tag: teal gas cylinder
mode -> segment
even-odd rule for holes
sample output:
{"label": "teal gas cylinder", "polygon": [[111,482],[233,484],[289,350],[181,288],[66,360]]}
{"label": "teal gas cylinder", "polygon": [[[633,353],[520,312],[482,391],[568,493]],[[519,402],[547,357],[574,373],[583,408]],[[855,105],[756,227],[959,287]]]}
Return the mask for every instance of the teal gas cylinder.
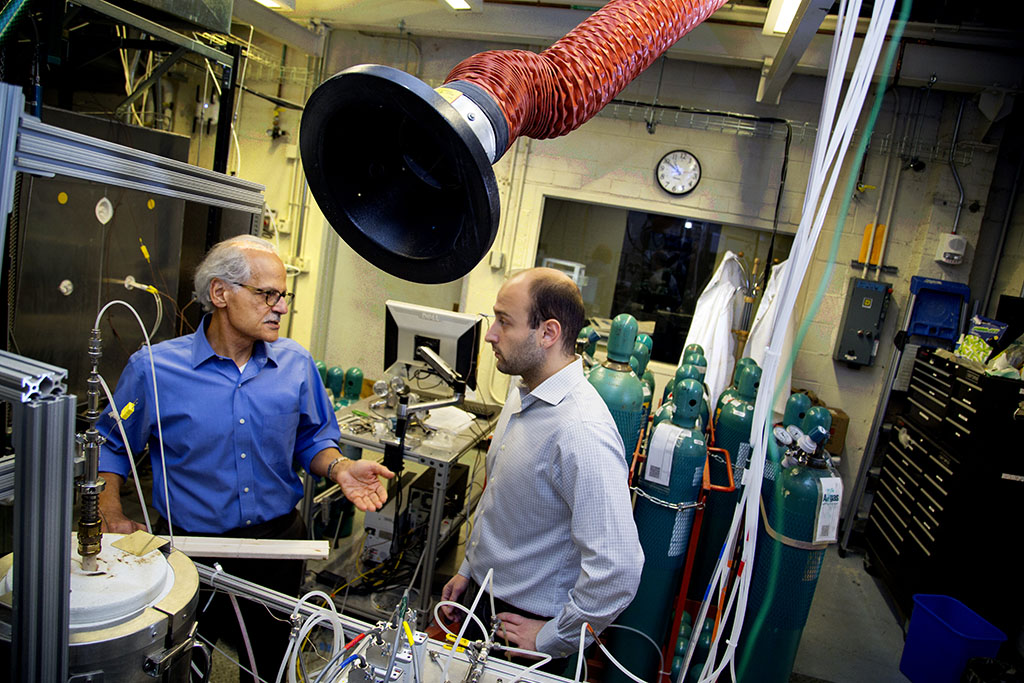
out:
{"label": "teal gas cylinder", "polygon": [[343,368],[336,366],[332,366],[327,371],[327,387],[334,401],[334,407],[336,411],[341,405],[339,402],[343,395],[345,379],[345,372]]}
{"label": "teal gas cylinder", "polygon": [[743,357],[737,361],[734,370],[732,381],[729,387],[722,391],[718,399],[715,412],[717,413],[724,401],[738,394],[737,384],[743,367],[753,366],[757,366],[756,361],[748,357]]}
{"label": "teal gas cylinder", "polygon": [[[677,385],[676,408],[671,423],[662,423],[655,433],[637,486],[645,495],[637,495],[634,516],[645,558],[640,583],[634,600],[616,620],[617,624],[641,631],[660,644],[666,642],[676,595],[682,576],[695,510],[691,508],[679,510],[668,506],[697,503],[706,456],[706,445],[696,425],[703,389],[700,383],[692,379],[684,379]],[[607,630],[613,656],[628,669],[643,680],[654,681],[658,679],[658,661],[640,636],[624,629]],[[607,681],[624,681],[629,680],[617,670],[607,672]]]}
{"label": "teal gas cylinder", "polygon": [[[650,428],[652,434],[656,424],[671,419],[675,409],[674,400],[670,399],[662,405],[654,414]],[[699,370],[696,366],[685,364],[676,369],[676,387],[683,379],[691,379],[701,382],[701,375]],[[698,426],[706,435],[709,419],[709,411],[702,383],[702,395]],[[669,393],[674,396],[674,391]]]}
{"label": "teal gas cylinder", "polygon": [[[681,363],[676,369],[672,380],[666,384],[663,394],[661,403],[663,405],[670,401],[670,398],[678,381],[685,378],[692,378],[702,382],[703,376],[699,371],[697,376],[691,376],[688,369],[685,373],[683,369],[689,364]],[[697,366],[690,366],[695,369]]]}
{"label": "teal gas cylinder", "polygon": [[[725,449],[729,452],[737,489],[733,492],[710,491],[707,497],[699,543],[695,556],[693,572],[688,594],[691,599],[700,600],[707,584],[711,579],[720,549],[726,538],[740,490],[740,474],[747,463],[751,429],[755,399],[761,376],[761,369],[755,365],[748,365],[740,369],[736,382],[737,394],[724,402],[714,416],[715,447]],[[709,461],[711,483],[723,486],[729,480],[726,465],[718,454],[713,454]]]}
{"label": "teal gas cylinder", "polygon": [[705,352],[703,348],[700,344],[693,343],[686,346],[683,351],[684,356],[691,353],[695,353],[701,356],[705,356]]}
{"label": "teal gas cylinder", "polygon": [[[652,403],[652,393],[648,385],[641,379],[644,399],[643,397],[641,416],[641,427],[648,425],[648,419],[650,415]],[[634,375],[640,378],[642,374],[639,370],[641,366],[639,361],[636,355],[631,355],[629,362],[630,367]],[[638,342],[634,345],[645,352],[647,348]]]}
{"label": "teal gas cylinder", "polygon": [[326,387],[327,379],[326,372],[327,374],[327,366],[323,361],[317,360],[315,364],[317,371],[323,385]]}
{"label": "teal gas cylinder", "polygon": [[649,385],[653,396],[655,391],[655,378],[649,366],[649,362],[653,349],[653,339],[648,335],[644,333],[638,333],[636,341],[646,346],[648,353],[648,363],[643,364],[644,368],[643,372],[639,375],[643,381]]}
{"label": "teal gas cylinder", "polygon": [[631,460],[638,441],[643,417],[644,384],[631,370],[629,362],[634,347],[637,331],[637,321],[630,314],[620,314],[613,319],[609,336],[606,360],[599,366],[593,368],[587,378],[596,389],[608,407],[623,441],[627,465]]}
{"label": "teal gas cylinder", "polygon": [[342,395],[336,402],[336,405],[345,406],[356,402],[359,400],[362,387],[364,374],[360,368],[356,367],[352,367],[345,372],[344,377]]}
{"label": "teal gas cylinder", "polygon": [[599,337],[599,336],[591,325],[587,325],[582,328],[579,333],[577,339],[583,343],[585,352],[592,356],[595,354]]}
{"label": "teal gas cylinder", "polygon": [[819,426],[823,428],[826,433],[831,433],[832,417],[828,409],[822,406],[813,406],[807,410],[804,420],[800,424],[802,431],[806,434],[810,434],[815,427]]}
{"label": "teal gas cylinder", "polygon": [[822,428],[817,427],[800,439],[798,446],[790,449],[786,459],[797,463],[784,469],[766,467],[762,486],[762,510],[758,532],[758,542],[746,616],[736,658],[738,683],[783,683],[788,681],[813,598],[827,544],[835,538],[835,524],[841,504],[841,486],[838,474],[831,470],[823,457],[821,443],[828,434]]}
{"label": "teal gas cylinder", "polygon": [[683,362],[685,364],[691,364],[696,366],[700,369],[702,377],[702,382],[707,369],[707,361],[703,354],[699,354],[695,352],[692,352],[684,355]]}
{"label": "teal gas cylinder", "polygon": [[638,340],[634,345],[633,351],[631,355],[630,364],[635,374],[643,381],[645,394],[644,405],[643,424],[647,425],[647,419],[652,409],[654,391],[655,387],[653,374],[648,370],[648,366],[650,358],[650,347]]}
{"label": "teal gas cylinder", "polygon": [[792,425],[801,426],[807,413],[811,406],[810,398],[805,394],[800,392],[793,392],[787,401],[781,425],[785,427]]}

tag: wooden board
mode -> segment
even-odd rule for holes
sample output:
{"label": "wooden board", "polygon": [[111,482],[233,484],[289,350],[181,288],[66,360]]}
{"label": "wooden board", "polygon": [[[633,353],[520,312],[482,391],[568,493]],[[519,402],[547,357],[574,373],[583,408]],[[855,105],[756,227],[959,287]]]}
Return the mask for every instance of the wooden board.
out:
{"label": "wooden board", "polygon": [[277,559],[327,559],[329,551],[329,541],[229,538],[184,536],[174,535],[174,548],[190,556],[206,557]]}

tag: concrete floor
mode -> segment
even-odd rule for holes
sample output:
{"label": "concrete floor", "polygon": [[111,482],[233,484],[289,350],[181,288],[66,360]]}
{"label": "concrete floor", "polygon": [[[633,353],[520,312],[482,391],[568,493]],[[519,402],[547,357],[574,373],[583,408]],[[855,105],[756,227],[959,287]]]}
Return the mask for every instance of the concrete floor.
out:
{"label": "concrete floor", "polygon": [[863,556],[848,554],[844,559],[838,556],[836,544],[828,549],[811,609],[794,665],[794,681],[822,680],[831,683],[904,683],[909,680],[898,671],[903,647],[903,629],[883,596],[877,582],[863,569]]}

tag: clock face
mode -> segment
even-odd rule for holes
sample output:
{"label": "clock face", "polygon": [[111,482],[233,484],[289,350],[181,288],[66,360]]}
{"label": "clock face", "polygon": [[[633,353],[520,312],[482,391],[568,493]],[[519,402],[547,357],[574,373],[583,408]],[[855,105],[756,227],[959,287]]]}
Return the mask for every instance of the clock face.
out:
{"label": "clock face", "polygon": [[675,150],[667,154],[659,161],[655,170],[657,180],[662,189],[674,195],[684,195],[696,188],[701,176],[701,168],[699,162],[695,156],[689,152],[682,150]]}

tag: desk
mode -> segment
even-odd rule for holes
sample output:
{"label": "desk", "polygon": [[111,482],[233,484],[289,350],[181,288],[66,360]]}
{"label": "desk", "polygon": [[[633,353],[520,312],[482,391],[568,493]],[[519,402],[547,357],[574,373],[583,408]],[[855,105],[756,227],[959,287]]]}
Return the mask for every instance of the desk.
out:
{"label": "desk", "polygon": [[[433,468],[435,473],[433,483],[433,503],[429,515],[424,564],[421,571],[419,611],[425,615],[430,608],[431,588],[434,576],[436,556],[442,542],[441,525],[445,497],[452,468],[459,458],[475,446],[491,432],[496,424],[501,407],[466,401],[461,408],[478,416],[472,425],[455,436],[449,449],[438,449],[425,442],[418,442],[407,435],[404,459]],[[368,406],[379,398],[373,396],[337,410],[337,416],[341,425],[341,444],[378,452],[384,452],[384,445],[372,432],[356,433],[346,427],[347,419],[356,411],[373,414]],[[394,417],[394,409],[378,408],[374,417]],[[465,519],[470,513],[471,496],[467,493],[465,507]],[[447,534],[458,533],[461,525],[452,525]],[[389,432],[385,438],[394,436]]]}

